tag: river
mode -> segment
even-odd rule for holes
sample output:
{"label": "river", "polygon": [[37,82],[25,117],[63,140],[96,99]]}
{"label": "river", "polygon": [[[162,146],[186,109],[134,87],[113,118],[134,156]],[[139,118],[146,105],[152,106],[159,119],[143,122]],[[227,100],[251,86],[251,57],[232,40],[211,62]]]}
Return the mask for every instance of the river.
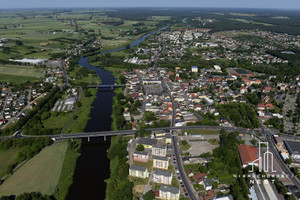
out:
{"label": "river", "polygon": [[[109,168],[109,161],[107,157],[107,151],[110,145],[109,140],[104,142],[102,137],[101,138],[93,139],[89,142],[86,140],[82,140],[81,154],[77,161],[77,163],[74,175],[73,183],[70,188],[66,199],[71,200],[80,200],[85,199],[94,200],[105,199],[105,193],[106,185],[104,180],[108,178],[110,173]],[[111,130],[111,125],[112,121],[111,117],[114,92],[98,92],[91,111],[90,118],[85,128],[85,132],[102,131],[106,131]],[[115,84],[115,78],[111,72],[106,71],[102,68],[96,67],[89,64],[88,57],[84,57],[79,60],[78,64],[96,72],[101,80],[101,84]],[[149,36],[154,33],[169,28],[167,26],[147,34],[141,37],[130,44],[130,48],[131,48],[139,44]],[[120,48],[101,52],[100,54],[123,50],[127,48],[125,46]]]}

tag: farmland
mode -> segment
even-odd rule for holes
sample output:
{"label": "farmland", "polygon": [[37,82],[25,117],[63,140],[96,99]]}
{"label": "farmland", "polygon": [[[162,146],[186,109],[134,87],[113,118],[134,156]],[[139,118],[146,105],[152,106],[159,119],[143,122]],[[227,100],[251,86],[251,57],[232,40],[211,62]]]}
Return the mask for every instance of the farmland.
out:
{"label": "farmland", "polygon": [[0,186],[0,196],[7,195],[18,195],[22,193],[27,192],[37,191],[49,195],[53,193],[58,182],[61,172],[64,159],[68,144],[65,142],[61,142],[45,148],[41,152],[26,163],[19,169]]}

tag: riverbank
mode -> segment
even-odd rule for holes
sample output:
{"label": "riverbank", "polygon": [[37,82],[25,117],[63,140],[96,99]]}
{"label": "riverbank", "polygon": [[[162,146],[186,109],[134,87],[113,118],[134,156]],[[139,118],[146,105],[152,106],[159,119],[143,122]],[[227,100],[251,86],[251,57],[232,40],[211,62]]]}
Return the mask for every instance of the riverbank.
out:
{"label": "riverbank", "polygon": [[62,169],[59,180],[54,193],[53,196],[58,200],[64,200],[68,193],[69,187],[72,185],[73,181],[73,176],[76,166],[76,162],[78,158],[80,155],[81,144],[81,140],[77,139],[79,140],[70,141],[69,139],[68,144],[68,145]]}
{"label": "riverbank", "polygon": [[105,180],[106,184],[106,199],[132,199],[133,197],[132,191],[133,185],[129,180],[128,176],[129,166],[127,163],[127,146],[129,139],[129,137],[120,136],[116,136],[111,138],[111,145],[108,151],[107,156],[109,158],[110,162],[110,178]]}

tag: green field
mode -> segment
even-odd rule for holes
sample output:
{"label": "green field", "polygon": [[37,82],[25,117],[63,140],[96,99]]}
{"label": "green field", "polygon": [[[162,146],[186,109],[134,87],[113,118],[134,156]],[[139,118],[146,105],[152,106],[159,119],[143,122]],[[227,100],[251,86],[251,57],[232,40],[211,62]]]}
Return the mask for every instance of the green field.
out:
{"label": "green field", "polygon": [[260,25],[269,26],[273,26],[273,24],[266,23],[253,21],[253,20],[239,19],[231,19],[231,20],[240,22],[244,23],[248,23]]}
{"label": "green field", "polygon": [[286,16],[277,16],[275,17],[271,17],[269,18],[276,19],[290,19],[290,17]]}
{"label": "green field", "polygon": [[43,121],[43,125],[47,128],[57,128],[61,129],[73,119],[73,112],[69,112],[65,113],[66,112],[62,112],[57,116],[52,116],[47,119]]}
{"label": "green field", "polygon": [[31,159],[20,168],[0,186],[0,196],[7,195],[17,195],[21,194],[25,192],[41,192],[42,194],[46,194],[51,195],[54,191],[60,177],[61,172],[68,144],[65,142],[61,142],[52,145],[44,149],[38,154]]}
{"label": "green field", "polygon": [[188,132],[186,133],[193,135],[197,134],[202,135],[211,135],[218,134],[221,132],[218,130],[209,130],[195,129],[192,129],[188,130],[182,130],[182,133]]}
{"label": "green field", "polygon": [[159,21],[170,20],[171,18],[171,16],[152,16],[152,18],[150,19]]}
{"label": "green field", "polygon": [[43,69],[40,69],[32,67],[27,66],[9,65],[0,65],[0,80],[3,81],[11,82],[20,83],[28,81],[42,80],[43,76],[44,78]]}
{"label": "green field", "polygon": [[13,148],[14,149],[5,150],[1,150],[0,153],[0,179],[1,179],[3,175],[4,177],[5,172],[7,169],[9,165],[14,164],[15,161],[18,153],[19,151],[19,149]]}
{"label": "green field", "polygon": [[230,15],[237,16],[242,16],[251,17],[258,16],[256,14],[252,14],[242,13],[229,13]]}

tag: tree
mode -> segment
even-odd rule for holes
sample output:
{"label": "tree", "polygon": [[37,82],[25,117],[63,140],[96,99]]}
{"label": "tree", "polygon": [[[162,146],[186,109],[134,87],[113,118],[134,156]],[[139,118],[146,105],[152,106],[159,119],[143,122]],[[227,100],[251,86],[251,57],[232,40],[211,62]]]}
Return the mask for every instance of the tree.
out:
{"label": "tree", "polygon": [[149,190],[151,191],[148,191],[144,196],[143,194],[143,199],[146,200],[151,200],[155,199],[155,195],[154,195],[153,191]]}
{"label": "tree", "polygon": [[23,42],[19,40],[16,40],[15,43],[16,45],[21,46],[23,45]]}
{"label": "tree", "polygon": [[136,148],[137,151],[144,151],[144,146],[142,144],[138,144],[138,146]]}

